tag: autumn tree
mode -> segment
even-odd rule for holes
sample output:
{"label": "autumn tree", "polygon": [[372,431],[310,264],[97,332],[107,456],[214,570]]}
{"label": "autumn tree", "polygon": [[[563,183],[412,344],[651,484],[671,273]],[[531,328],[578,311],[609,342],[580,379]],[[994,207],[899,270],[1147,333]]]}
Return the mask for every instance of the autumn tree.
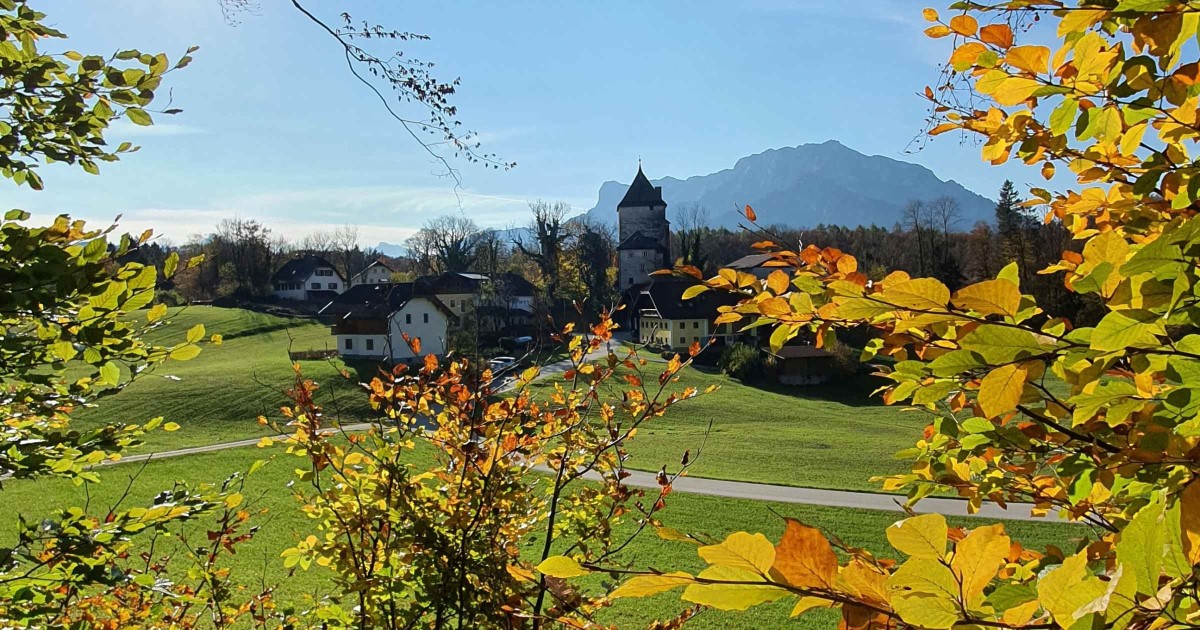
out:
{"label": "autumn tree", "polygon": [[[936,417],[905,456],[914,460],[911,472],[882,480],[885,490],[906,491],[910,508],[935,491],[957,493],[973,511],[986,502],[1029,504],[1035,514],[1054,515],[1090,526],[1091,536],[1072,548],[1030,549],[1011,537],[1002,523],[953,529],[936,513],[907,517],[885,531],[898,560],[883,560],[792,519],[779,542],[742,531],[698,550],[707,567],[695,574],[579,562],[572,575],[606,572],[627,575],[610,597],[638,597],[681,588],[686,601],[732,611],[787,598],[795,615],[820,607],[839,607],[845,628],[1191,628],[1200,612],[1200,461],[1197,447],[1200,380],[1199,290],[1200,234],[1200,170],[1187,151],[1198,142],[1196,35],[1200,8],[1175,0],[1062,3],[1054,0],[1016,0],[994,4],[956,3],[947,17],[926,8],[929,37],[954,39],[953,51],[940,83],[923,91],[934,109],[930,133],[979,134],[983,160],[998,165],[1017,158],[1050,178],[1059,166],[1074,173],[1079,189],[1056,193],[1034,187],[1027,203],[1083,244],[1037,272],[1057,279],[1068,292],[1097,301],[1102,316],[1091,326],[1052,316],[1053,303],[1039,306],[1014,262],[989,279],[953,291],[937,279],[896,272],[870,283],[852,254],[811,245],[799,251],[762,244],[782,268],[761,281],[724,270],[691,290],[738,290],[745,299],[717,320],[772,325],[771,344],[776,348],[803,331],[823,341],[849,327],[873,326],[879,337],[866,348],[867,357],[885,357],[883,401],[933,412]],[[569,555],[542,573],[562,574]]]}

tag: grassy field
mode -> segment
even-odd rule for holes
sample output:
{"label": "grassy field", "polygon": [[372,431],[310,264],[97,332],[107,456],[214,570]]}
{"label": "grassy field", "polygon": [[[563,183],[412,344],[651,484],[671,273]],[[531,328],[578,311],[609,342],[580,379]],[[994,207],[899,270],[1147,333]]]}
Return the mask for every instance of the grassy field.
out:
{"label": "grassy field", "polygon": [[[809,388],[751,387],[711,370],[688,368],[670,391],[678,391],[690,386],[702,391],[711,384],[720,385],[718,391],[681,403],[662,417],[646,422],[629,445],[631,456],[627,463],[630,468],[655,471],[665,464],[669,470],[676,470],[685,451],[689,450],[695,459],[688,473],[694,476],[820,488],[878,491],[878,485],[868,481],[871,476],[908,471],[908,462],[894,459],[895,453],[914,444],[929,420],[925,415],[883,405],[869,394],[880,382],[869,376],[848,377],[836,385]],[[654,379],[664,366],[652,362],[645,368],[648,381]],[[628,384],[619,379],[606,387],[614,395]],[[544,388],[552,386],[549,378],[535,386]]]}
{"label": "grassy field", "polygon": [[[718,391],[681,404],[663,417],[647,423],[630,444],[630,467],[646,470],[674,469],[686,450],[699,455],[689,472],[695,476],[835,489],[878,490],[870,476],[906,471],[907,463],[893,459],[893,453],[913,445],[926,421],[922,415],[884,406],[868,395],[876,384],[861,377],[818,388],[792,389],[751,387],[715,373],[689,368],[675,387],[721,385]],[[208,332],[225,335],[224,345],[207,349],[193,361],[167,364],[141,378],[97,408],[77,415],[83,427],[105,421],[141,422],[160,414],[184,427],[176,433],[152,433],[144,450],[161,450],[255,437],[267,431],[254,420],[259,414],[275,415],[293,378],[287,350],[325,349],[332,340],[327,328],[310,320],[291,320],[235,309],[193,307],[171,313],[171,324],[154,334],[164,342],[177,340],[194,324],[203,322]],[[318,397],[328,413],[351,423],[369,415],[365,397],[354,383],[339,376],[344,364],[338,359],[302,361],[306,375],[322,385]],[[369,379],[371,367],[352,366],[356,377]],[[652,376],[662,365],[653,362],[647,369]],[[549,378],[538,386],[549,387]]]}
{"label": "grassy field", "polygon": [[[334,341],[326,327],[312,320],[288,319],[238,309],[192,306],[182,309],[171,309],[168,325],[153,331],[149,339],[162,344],[178,343],[190,327],[203,323],[207,333],[224,335],[222,346],[207,346],[197,358],[184,362],[169,362],[141,376],[122,391],[102,401],[98,408],[83,410],[75,416],[81,428],[109,422],[140,423],[159,415],[184,427],[175,433],[153,432],[143,450],[161,450],[208,444],[264,435],[269,431],[255,422],[258,415],[278,416],[278,407],[288,401],[284,394],[294,380],[288,350],[324,349]],[[329,413],[340,412],[354,419],[370,413],[357,385],[340,377],[339,371],[347,366],[338,359],[302,361],[304,372],[322,387],[317,397]]]}
{"label": "grassy field", "polygon": [[[13,542],[17,513],[38,516],[58,507],[81,504],[90,499],[92,512],[101,511],[120,496],[132,475],[141,471],[126,505],[145,503],[158,491],[170,486],[173,480],[218,481],[233,471],[246,470],[252,462],[279,451],[244,448],[153,462],[145,466],[126,464],[103,469],[103,482],[83,489],[60,481],[8,482],[2,494],[6,514],[0,522],[0,545]],[[804,506],[679,494],[672,495],[661,517],[670,526],[719,538],[737,530],[760,531],[776,540],[783,530],[778,514],[794,517],[837,534],[848,544],[863,547],[881,555],[889,555],[882,531],[900,516],[895,513]],[[318,568],[289,575],[282,567],[279,552],[315,530],[301,513],[286,483],[294,478],[295,462],[281,452],[276,459],[250,477],[245,495],[250,505],[270,510],[256,522],[263,524],[259,534],[229,559],[235,575],[246,584],[279,584],[278,596],[284,601],[326,592],[327,576]],[[697,570],[703,565],[692,546],[660,540],[651,534],[640,536],[618,559],[633,566]],[[741,614],[707,611],[687,627],[702,629],[747,629],[782,626],[793,602],[783,601]],[[683,609],[676,592],[644,600],[625,600],[605,613],[605,619],[624,627],[644,627],[650,620],[666,618]],[[1067,544],[1072,538],[1086,534],[1086,529],[1062,524],[1010,522],[1009,531],[1028,545]],[[800,628],[827,628],[835,625],[829,613],[810,615],[788,625]],[[950,519],[958,523],[973,526],[986,522],[981,519]]]}

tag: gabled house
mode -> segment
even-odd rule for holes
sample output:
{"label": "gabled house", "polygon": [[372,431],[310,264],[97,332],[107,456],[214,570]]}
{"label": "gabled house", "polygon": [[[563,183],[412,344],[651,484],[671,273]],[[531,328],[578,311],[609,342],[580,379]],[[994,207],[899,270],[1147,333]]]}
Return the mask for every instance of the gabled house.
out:
{"label": "gabled house", "polygon": [[271,277],[272,294],[280,299],[308,302],[328,302],[347,289],[346,282],[337,269],[322,257],[314,254],[304,254],[291,259],[277,270]]}
{"label": "gabled house", "polygon": [[356,286],[362,284],[370,284],[391,283],[393,273],[397,272],[387,260],[381,257],[370,264],[363,270],[351,277],[350,282],[350,286]]}
{"label": "gabled house", "polygon": [[534,285],[518,274],[508,272],[496,274],[494,278],[481,273],[469,272],[448,272],[435,276],[428,276],[418,280],[452,312],[459,317],[459,322],[475,316],[482,330],[496,332],[513,325],[527,325],[531,322],[534,311]]}
{"label": "gabled house", "polygon": [[392,362],[411,362],[419,357],[404,339],[404,335],[420,340],[421,356],[432,354],[440,357],[446,355],[448,330],[457,317],[437,297],[427,292],[423,286],[416,283],[376,283],[357,285],[337,296],[318,313],[322,319],[330,324],[337,350],[344,357],[384,360]]}
{"label": "gabled house", "polygon": [[666,346],[676,350],[684,350],[696,341],[703,345],[711,338],[715,338],[715,345],[727,345],[743,340],[752,341],[752,335],[736,332],[742,325],[730,324],[714,325],[713,321],[719,316],[719,306],[736,304],[740,298],[735,294],[721,291],[706,291],[695,297],[686,300],[682,297],[688,287],[695,285],[695,281],[672,278],[663,278],[654,280],[639,290],[632,319],[634,336],[640,343]]}

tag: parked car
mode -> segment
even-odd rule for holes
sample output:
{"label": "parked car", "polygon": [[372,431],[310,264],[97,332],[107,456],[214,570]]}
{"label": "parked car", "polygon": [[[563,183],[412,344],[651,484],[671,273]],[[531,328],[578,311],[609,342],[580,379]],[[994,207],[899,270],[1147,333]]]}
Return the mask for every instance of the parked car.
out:
{"label": "parked car", "polygon": [[501,356],[489,360],[488,364],[493,373],[496,374],[507,370],[516,365],[518,359],[508,356]]}

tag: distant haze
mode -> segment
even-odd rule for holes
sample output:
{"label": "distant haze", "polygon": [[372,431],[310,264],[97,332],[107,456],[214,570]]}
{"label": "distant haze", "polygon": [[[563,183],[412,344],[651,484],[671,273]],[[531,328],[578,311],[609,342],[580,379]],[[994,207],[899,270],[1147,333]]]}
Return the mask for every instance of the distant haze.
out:
{"label": "distant haze", "polygon": [[[873,225],[888,227],[900,221],[902,208],[911,200],[929,201],[941,197],[950,197],[958,202],[961,214],[956,229],[968,230],[976,221],[993,221],[995,202],[952,181],[944,181],[923,166],[882,156],[867,156],[832,140],[824,143],[774,149],[739,159],[733,168],[681,180],[671,176],[651,180],[655,185],[662,186],[669,216],[683,204],[696,204],[707,208],[712,227],[736,227],[739,219],[737,209],[749,204],[754,208],[761,225],[779,224],[794,227],[814,227],[819,224],[848,226]],[[608,181],[600,187],[598,203],[586,214],[593,220],[616,223],[616,207],[628,187],[627,183]],[[647,175],[653,175],[653,164],[645,164]]]}

